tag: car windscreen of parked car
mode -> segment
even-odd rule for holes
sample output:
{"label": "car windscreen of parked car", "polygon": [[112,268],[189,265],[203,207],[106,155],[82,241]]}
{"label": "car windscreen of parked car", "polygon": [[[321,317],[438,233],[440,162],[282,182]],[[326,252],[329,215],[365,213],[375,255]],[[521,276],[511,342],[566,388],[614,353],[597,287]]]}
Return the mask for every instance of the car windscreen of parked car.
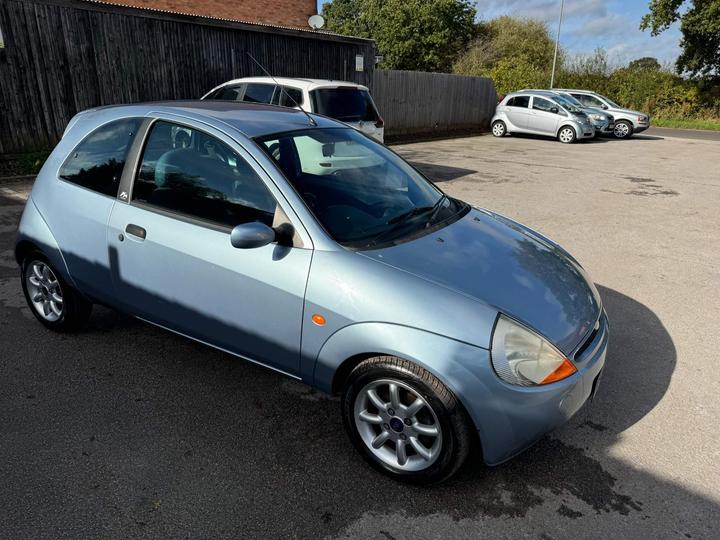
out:
{"label": "car windscreen of parked car", "polygon": [[550,98],[557,103],[561,105],[569,112],[575,114],[583,112],[581,106],[577,105],[568,99],[563,96],[558,95]]}
{"label": "car windscreen of parked car", "polygon": [[368,91],[354,87],[341,87],[337,88],[323,88],[314,90],[310,93],[314,112],[345,122],[354,122],[365,121],[376,122],[380,118]]}
{"label": "car windscreen of parked car", "polygon": [[387,148],[355,130],[334,128],[304,130],[259,138],[257,142],[274,160],[320,222],[334,239],[344,245],[355,248],[370,247],[399,242],[433,230],[461,214],[468,208],[466,204],[447,197],[415,170]]}

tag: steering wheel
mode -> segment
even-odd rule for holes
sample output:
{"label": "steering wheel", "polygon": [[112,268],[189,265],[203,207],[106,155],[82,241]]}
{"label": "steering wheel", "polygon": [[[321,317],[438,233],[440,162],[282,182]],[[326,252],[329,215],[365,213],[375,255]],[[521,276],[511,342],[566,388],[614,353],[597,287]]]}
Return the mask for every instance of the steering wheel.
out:
{"label": "steering wheel", "polygon": [[207,140],[203,145],[206,152],[208,156],[213,157],[218,160],[226,164],[229,164],[229,157],[228,153],[222,145],[217,144],[211,140]]}
{"label": "steering wheel", "polygon": [[399,203],[395,202],[380,201],[369,205],[368,204],[368,209],[373,216],[383,219],[387,218],[393,215],[396,212],[390,212],[393,210],[405,210]]}

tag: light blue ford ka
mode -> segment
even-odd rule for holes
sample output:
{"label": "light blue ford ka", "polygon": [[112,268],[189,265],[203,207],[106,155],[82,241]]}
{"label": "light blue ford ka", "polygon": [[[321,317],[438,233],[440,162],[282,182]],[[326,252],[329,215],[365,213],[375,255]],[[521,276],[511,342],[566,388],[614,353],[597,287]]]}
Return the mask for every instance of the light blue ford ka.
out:
{"label": "light blue ford ka", "polygon": [[388,148],[337,121],[289,109],[214,100],[118,106],[92,110],[76,115],[37,178],[21,220],[16,248],[26,300],[38,320],[53,331],[77,331],[87,321],[93,303],[103,304],[302,381],[325,392],[341,395],[341,415],[352,443],[373,466],[395,478],[418,483],[438,482],[454,474],[470,454],[492,466],[509,459],[570,418],[595,393],[608,345],[608,323],[597,291],[579,263],[554,242],[507,218],[447,196]]}

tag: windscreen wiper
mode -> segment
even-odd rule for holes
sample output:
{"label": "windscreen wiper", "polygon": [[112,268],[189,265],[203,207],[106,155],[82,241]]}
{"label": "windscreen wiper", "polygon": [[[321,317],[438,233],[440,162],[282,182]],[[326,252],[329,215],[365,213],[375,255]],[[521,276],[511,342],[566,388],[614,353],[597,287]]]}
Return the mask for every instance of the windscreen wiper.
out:
{"label": "windscreen wiper", "polygon": [[432,213],[428,216],[427,227],[433,222],[435,218],[442,208],[444,202],[449,200],[447,195],[443,194],[442,196],[435,204],[432,208]]}
{"label": "windscreen wiper", "polygon": [[375,237],[365,246],[368,247],[372,247],[381,243],[387,239],[392,237],[396,232],[403,229],[412,222],[412,218],[414,217],[431,211],[433,207],[427,206],[423,207],[417,207],[410,210],[393,218],[386,223],[391,227]]}
{"label": "windscreen wiper", "polygon": [[400,214],[394,217],[387,222],[387,224],[391,225],[405,220],[434,210],[435,206],[422,206],[420,207],[415,207],[406,212]]}

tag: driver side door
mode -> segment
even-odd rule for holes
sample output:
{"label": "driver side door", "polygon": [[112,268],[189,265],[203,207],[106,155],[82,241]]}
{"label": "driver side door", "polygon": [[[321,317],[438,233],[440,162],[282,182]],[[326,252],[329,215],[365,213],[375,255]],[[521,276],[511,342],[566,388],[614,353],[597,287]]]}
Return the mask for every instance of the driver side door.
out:
{"label": "driver side door", "polygon": [[537,96],[533,96],[532,102],[532,106],[529,118],[529,129],[535,133],[544,135],[555,136],[560,118],[560,107],[547,99]]}
{"label": "driver side door", "polygon": [[117,200],[109,220],[108,243],[111,272],[117,300],[127,311],[158,325],[291,375],[298,375],[304,294],[312,253],[310,247],[297,240],[290,247],[276,243],[253,249],[236,249],[230,243],[230,232],[235,225],[256,221],[275,226],[288,222],[287,215],[277,201],[277,188],[252,158],[220,133],[212,133],[210,128],[159,120],[150,127],[128,201]]}

